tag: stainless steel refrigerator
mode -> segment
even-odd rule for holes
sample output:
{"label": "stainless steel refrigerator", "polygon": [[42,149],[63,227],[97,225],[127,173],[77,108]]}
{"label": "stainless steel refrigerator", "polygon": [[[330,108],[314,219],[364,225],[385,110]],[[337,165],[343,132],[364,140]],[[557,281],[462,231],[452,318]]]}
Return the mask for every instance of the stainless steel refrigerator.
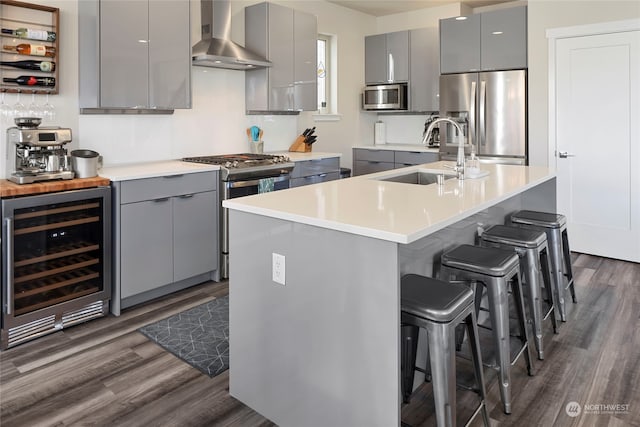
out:
{"label": "stainless steel refrigerator", "polygon": [[[527,78],[525,70],[487,72],[440,75],[440,117],[451,117],[459,123],[464,131],[465,151],[468,157],[471,152],[471,144],[475,145],[476,152],[481,162],[512,164],[527,164]],[[440,154],[442,160],[455,160],[458,148],[458,132],[452,124],[441,123],[439,128],[440,136]]]}

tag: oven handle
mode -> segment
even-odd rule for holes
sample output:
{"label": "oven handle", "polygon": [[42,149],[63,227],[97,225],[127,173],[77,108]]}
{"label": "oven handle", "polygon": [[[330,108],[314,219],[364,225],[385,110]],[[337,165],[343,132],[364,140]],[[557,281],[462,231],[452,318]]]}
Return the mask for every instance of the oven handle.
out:
{"label": "oven handle", "polygon": [[[258,185],[261,179],[254,179],[256,180],[242,181],[227,181],[226,185],[228,188],[240,188]],[[286,181],[290,179],[289,174],[285,174],[287,175],[282,175],[277,177],[271,178],[262,178],[265,179],[273,179],[274,183],[277,182],[281,182]]]}
{"label": "oven handle", "polygon": [[6,228],[6,276],[6,314],[10,315],[12,311],[13,293],[13,252],[14,251],[12,218],[5,218]]}

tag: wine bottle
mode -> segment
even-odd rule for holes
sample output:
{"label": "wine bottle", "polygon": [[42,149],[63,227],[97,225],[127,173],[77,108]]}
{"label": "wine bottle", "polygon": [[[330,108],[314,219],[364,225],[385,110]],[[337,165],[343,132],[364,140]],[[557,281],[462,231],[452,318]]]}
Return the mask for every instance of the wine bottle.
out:
{"label": "wine bottle", "polygon": [[46,86],[50,87],[55,86],[55,78],[50,77],[32,76],[20,76],[16,78],[3,78],[3,82],[10,83],[17,83],[18,85],[33,86]]}
{"label": "wine bottle", "polygon": [[3,48],[10,51],[15,51],[21,54],[27,55],[54,57],[56,52],[54,47],[41,45],[31,44],[24,44],[20,44],[16,46],[4,45]]}
{"label": "wine bottle", "polygon": [[44,61],[32,60],[25,60],[21,61],[16,61],[12,62],[6,61],[0,61],[0,65],[8,66],[28,70],[33,70],[47,72],[51,72],[55,71],[56,66],[55,62]]}
{"label": "wine bottle", "polygon": [[4,28],[0,30],[4,34],[9,34],[19,38],[47,41],[51,42],[55,41],[57,36],[55,32],[48,31],[44,30],[33,30],[25,28],[19,28],[15,30],[7,29]]}

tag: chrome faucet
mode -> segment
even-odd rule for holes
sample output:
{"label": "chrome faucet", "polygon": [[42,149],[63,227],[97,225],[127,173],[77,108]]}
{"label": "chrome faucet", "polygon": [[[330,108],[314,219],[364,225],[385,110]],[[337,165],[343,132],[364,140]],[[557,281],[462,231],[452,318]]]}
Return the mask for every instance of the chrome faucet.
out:
{"label": "chrome faucet", "polygon": [[450,118],[446,117],[444,118],[438,118],[431,122],[426,131],[422,143],[425,147],[426,146],[435,125],[441,122],[446,122],[450,123],[456,127],[459,133],[458,142],[458,149],[457,156],[456,165],[454,169],[457,173],[457,177],[460,181],[464,179],[465,162],[464,143],[464,133],[462,129],[458,123],[454,120]]}

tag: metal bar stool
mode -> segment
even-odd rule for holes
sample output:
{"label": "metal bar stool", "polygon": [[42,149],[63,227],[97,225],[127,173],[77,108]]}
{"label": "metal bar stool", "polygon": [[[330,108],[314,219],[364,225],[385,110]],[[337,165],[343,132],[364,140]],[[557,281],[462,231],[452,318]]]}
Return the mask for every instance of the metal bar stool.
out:
{"label": "metal bar stool", "polygon": [[[514,250],[519,257],[521,275],[524,279],[528,293],[530,319],[534,334],[534,341],[539,359],[544,360],[542,328],[542,322],[551,316],[553,331],[557,335],[557,327],[549,267],[547,241],[545,232],[504,225],[494,225],[480,235],[480,245],[485,246]],[[549,302],[549,307],[543,316],[542,307],[541,284],[539,280],[541,273]]]}
{"label": "metal bar stool", "polygon": [[428,277],[412,274],[402,276],[401,283],[402,358],[401,369],[403,401],[408,404],[412,392],[415,369],[416,354],[419,328],[425,329],[427,333],[437,425],[442,426],[456,426],[456,379],[455,356],[455,327],[462,322],[466,324],[468,332],[480,403],[473,415],[472,420],[481,410],[486,427],[490,425],[486,405],[486,394],[483,371],[473,299],[473,291],[463,284],[450,284]]}
{"label": "metal bar stool", "polygon": [[[509,311],[508,285],[514,281],[518,281],[511,286],[517,315],[521,346],[513,362],[514,364],[524,352],[528,374],[533,375],[533,359],[527,331],[520,276],[519,258],[512,250],[508,250],[468,245],[461,245],[443,254],[442,259],[441,280],[463,280],[477,283],[475,299],[477,303],[482,295],[482,288],[478,285],[484,285],[487,289],[490,318],[496,355],[499,380],[500,393],[503,404],[503,409],[506,414],[511,414],[511,390],[510,369],[512,364],[510,350]],[[475,310],[479,309],[478,303]]]}
{"label": "metal bar stool", "polygon": [[[555,301],[558,307],[561,320],[566,323],[566,308],[565,299],[566,289],[569,289],[572,297],[573,303],[577,303],[574,284],[574,280],[572,271],[570,251],[565,216],[560,214],[542,212],[525,210],[522,210],[511,215],[510,219],[511,223],[517,226],[525,228],[538,230],[546,232],[551,262],[550,261],[555,288]],[[567,280],[566,287],[564,283],[565,276]],[[564,260],[564,272],[563,269],[563,258]]]}

